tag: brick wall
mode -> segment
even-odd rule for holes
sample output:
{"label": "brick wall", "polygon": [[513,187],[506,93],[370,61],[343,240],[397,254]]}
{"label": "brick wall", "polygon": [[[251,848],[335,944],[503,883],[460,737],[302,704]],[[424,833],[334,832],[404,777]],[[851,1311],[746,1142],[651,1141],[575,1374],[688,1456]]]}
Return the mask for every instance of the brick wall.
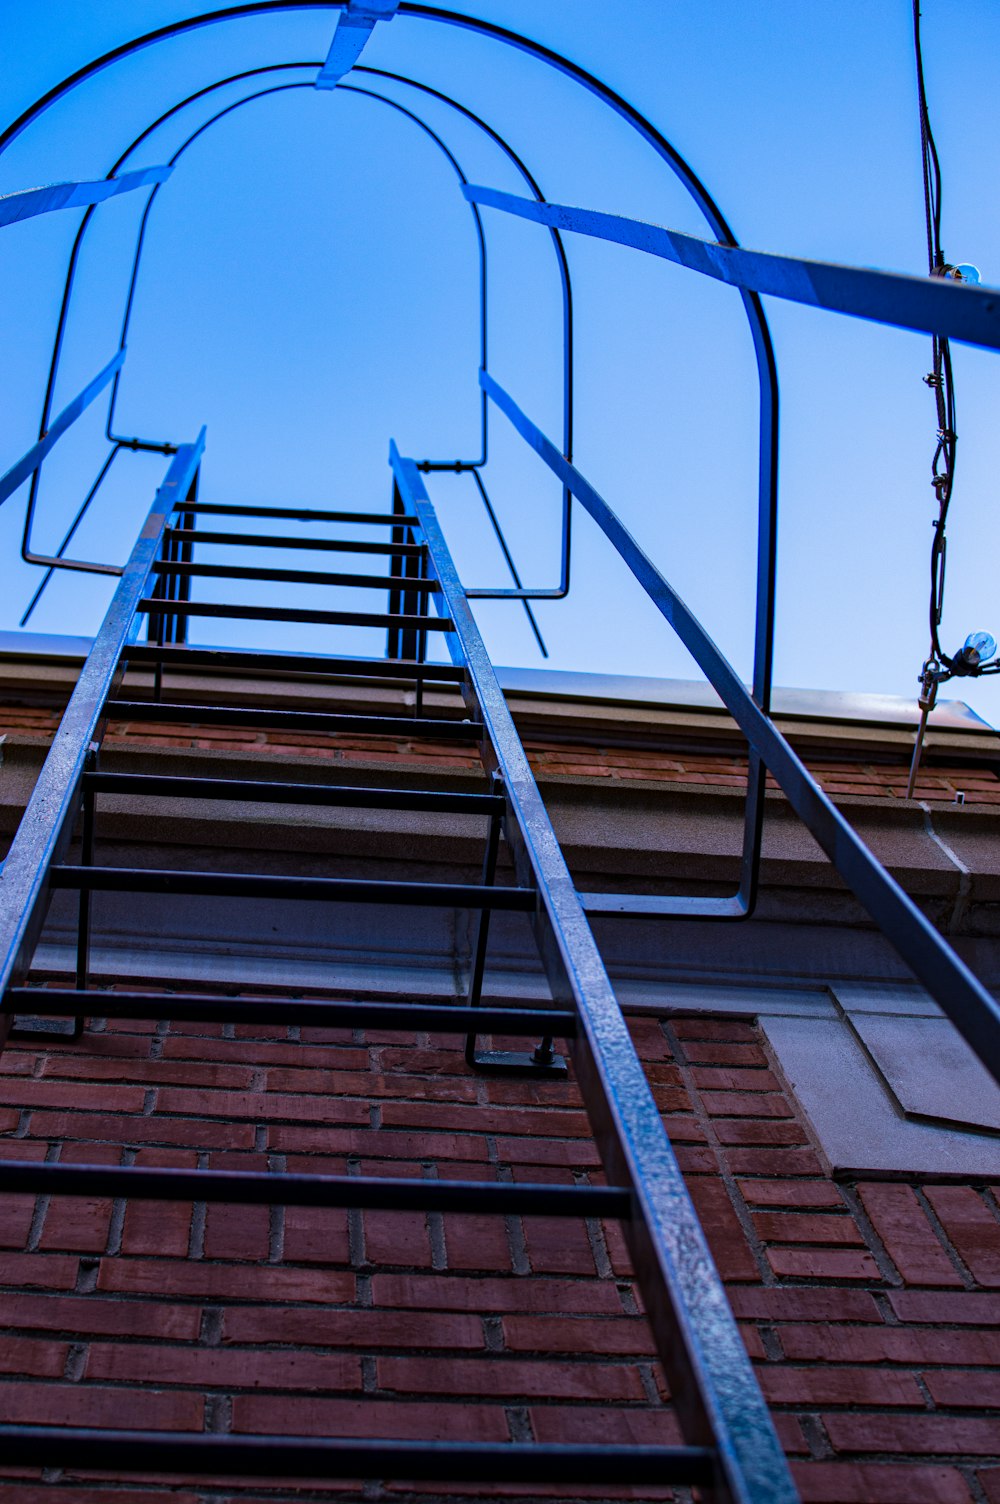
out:
{"label": "brick wall", "polygon": [[[479,771],[481,766],[476,750],[449,742],[433,743],[424,738],[410,742],[391,738],[246,730],[225,727],[169,725],[134,721],[111,722],[104,746],[110,749],[137,745],[190,749],[260,750],[310,757],[340,765],[393,756],[408,764],[421,763],[437,770],[453,767]],[[736,755],[619,747],[546,740],[526,734],[523,742],[536,776],[557,775],[743,788],[746,781],[746,760]],[[909,770],[905,756],[897,764],[868,763],[807,755],[804,761],[828,794],[904,798]],[[966,767],[939,765],[927,757],[921,767],[915,797],[926,801],[954,803],[959,792],[972,804],[1000,804],[1000,780],[990,766]],[[50,736],[58,726],[61,712],[0,705],[0,733]]]}
{"label": "brick wall", "polygon": [[[7,1198],[0,1228],[0,1409],[5,1420],[172,1428],[555,1441],[673,1441],[676,1432],[617,1226],[550,1219],[212,1207]],[[834,1184],[828,1179],[751,1023],[701,1016],[632,1019],[635,1038],[806,1501],[952,1504],[999,1499],[1000,1218],[995,1189],[970,1185]],[[104,1024],[96,1019],[78,1044],[10,1046],[0,1058],[2,1155],[107,1163],[569,1182],[598,1178],[596,1156],[573,1084],[485,1080],[466,1072],[459,1039],[366,1032]],[[179,1504],[319,1498],[404,1500],[406,1485],[337,1488],[117,1481],[109,1460],[109,1478],[6,1475],[1,1496],[12,1504]],[[468,1488],[461,1495],[533,1498],[665,1497],[648,1490]],[[412,1490],[426,1504],[440,1490]]]}

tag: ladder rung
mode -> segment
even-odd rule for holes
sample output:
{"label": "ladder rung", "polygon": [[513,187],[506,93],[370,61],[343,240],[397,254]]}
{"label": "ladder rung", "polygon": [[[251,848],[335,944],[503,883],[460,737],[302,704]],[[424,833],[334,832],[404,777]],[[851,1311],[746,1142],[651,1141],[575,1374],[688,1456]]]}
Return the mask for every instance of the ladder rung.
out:
{"label": "ladder rung", "polygon": [[209,530],[180,528],[167,528],[164,536],[182,542],[247,547],[265,547],[271,549],[300,549],[310,551],[324,551],[420,557],[426,554],[426,544],[395,543],[379,540],[360,541],[341,539],[311,539],[302,535],[288,536],[217,532]]}
{"label": "ladder rung", "polygon": [[260,1434],[256,1435],[0,1425],[0,1446],[9,1465],[129,1471],[262,1477],[347,1478],[387,1478],[439,1482],[576,1483],[695,1486],[712,1484],[715,1473],[714,1451],[705,1447],[675,1446],[457,1442],[383,1439],[368,1440]]}
{"label": "ladder rung", "polygon": [[127,647],[123,654],[129,664],[162,663],[217,669],[249,669],[255,672],[282,672],[318,674],[334,677],[386,678],[429,682],[460,683],[464,678],[464,668],[450,664],[419,663],[413,660],[377,658],[339,658],[316,654],[293,654],[263,650],[258,651],[166,644],[161,645],[142,643]]}
{"label": "ladder rung", "polygon": [[335,1176],[257,1171],[212,1171],[0,1160],[0,1192],[241,1204],[286,1205],[338,1208],[373,1208],[385,1210],[615,1218],[627,1221],[631,1214],[631,1192],[624,1187],[469,1181],[444,1181],[382,1176]]}
{"label": "ladder rung", "polygon": [[429,813],[488,814],[499,815],[505,811],[505,799],[500,795],[443,793],[433,791],[282,782],[188,777],[182,776],[93,772],[83,774],[83,789],[96,794],[114,793],[192,799],[220,799],[352,808],[421,811]]}
{"label": "ladder rung", "polygon": [[453,624],[449,618],[416,615],[345,612],[212,603],[197,603],[143,598],[138,602],[137,613],[155,616],[207,617],[373,627],[384,627],[402,630],[452,632]]}
{"label": "ladder rung", "polygon": [[297,583],[321,586],[388,590],[395,589],[424,594],[440,592],[438,581],[403,576],[363,574],[344,572],[326,572],[265,567],[256,569],[241,566],[210,563],[188,563],[156,560],[152,568],[158,575],[197,578],[218,578],[267,582]]}
{"label": "ladder rung", "polygon": [[79,890],[140,892],[150,894],[185,894],[209,896],[390,904],[529,912],[536,906],[533,889],[473,884],[428,883],[332,878],[312,878],[219,872],[144,869],[56,864],[49,869],[53,887]]}
{"label": "ladder rung", "polygon": [[334,522],[419,527],[417,516],[406,514],[383,514],[366,512],[304,508],[206,503],[198,501],[178,503],[176,512],[185,515],[191,514],[283,518],[293,520]]}
{"label": "ladder rung", "polygon": [[7,991],[3,1012],[56,1017],[90,1017],[312,1027],[418,1030],[448,1033],[477,1032],[511,1036],[540,1034],[554,1038],[574,1038],[578,1029],[575,1013],[549,1008],[517,1008],[405,1002],[308,1001],[300,999],[244,999],[206,994],[106,992],[20,986]]}
{"label": "ladder rung", "polygon": [[191,724],[252,727],[267,726],[298,732],[351,733],[368,736],[389,736],[399,738],[429,737],[445,740],[478,741],[483,735],[483,723],[418,716],[371,716],[180,703],[159,701],[130,701],[110,699],[105,702],[106,713],[116,721],[139,720],[172,724]]}

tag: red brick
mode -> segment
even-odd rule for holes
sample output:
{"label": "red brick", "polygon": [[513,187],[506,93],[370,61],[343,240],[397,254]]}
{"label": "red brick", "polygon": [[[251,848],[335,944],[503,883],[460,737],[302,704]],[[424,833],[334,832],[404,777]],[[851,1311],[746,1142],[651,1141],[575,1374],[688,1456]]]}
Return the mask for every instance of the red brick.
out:
{"label": "red brick", "polygon": [[[684,1040],[718,1042],[724,1044],[742,1043],[757,1044],[760,1035],[754,1025],[729,1018],[716,1019],[700,1014],[690,1018],[677,1017],[671,1020],[672,1028],[679,1039]],[[690,1055],[689,1047],[685,1043],[685,1051]]]}
{"label": "red brick", "polygon": [[10,1195],[3,1198],[3,1216],[0,1222],[0,1248],[11,1249],[22,1249],[28,1238],[35,1210],[35,1197],[31,1195]]}
{"label": "red brick", "polygon": [[158,1092],[157,1109],[161,1113],[184,1114],[199,1117],[220,1117],[230,1121],[245,1119],[255,1122],[272,1121],[328,1123],[332,1126],[363,1126],[369,1123],[369,1109],[366,1101],[322,1096],[253,1092],[196,1091],[180,1088],[163,1088]]}
{"label": "red brick", "polygon": [[847,1414],[834,1412],[823,1417],[825,1428],[835,1450],[839,1452],[878,1453],[900,1453],[918,1455],[941,1454],[994,1455],[997,1449],[997,1423],[995,1418],[944,1416],[928,1414],[910,1415]]}
{"label": "red brick", "polygon": [[601,1319],[536,1315],[509,1315],[504,1317],[502,1323],[506,1347],[514,1351],[655,1356],[656,1349],[647,1323],[640,1317],[623,1316]]}
{"label": "red brick", "polygon": [[233,1432],[434,1440],[505,1441],[510,1439],[504,1410],[497,1406],[422,1402],[396,1403],[367,1396],[359,1400],[305,1397],[294,1399],[253,1395],[233,1398]]}
{"label": "red brick", "polygon": [[290,1262],[349,1263],[350,1259],[346,1210],[339,1209],[300,1207],[286,1207],[284,1233],[284,1259]]}
{"label": "red brick", "polygon": [[730,1201],[725,1185],[721,1180],[696,1177],[688,1180],[688,1188],[716,1264],[723,1279],[737,1281],[757,1281],[761,1276],[742,1227]]}
{"label": "red brick", "polygon": [[[163,1059],[217,1060],[223,1062],[243,1062],[255,1068],[271,1065],[299,1065],[307,1058],[310,1064],[347,1069],[368,1070],[369,1054],[365,1048],[336,1048],[324,1049],[312,1044],[305,1051],[302,1043],[249,1043],[241,1040],[197,1039],[172,1033],[164,1040]],[[303,1028],[302,1035],[317,1032]]]}
{"label": "red brick", "polygon": [[488,1156],[486,1139],[467,1135],[440,1133],[432,1135],[384,1130],[341,1129],[279,1124],[270,1126],[267,1131],[268,1147],[278,1151],[330,1154],[357,1155],[390,1159],[486,1160]]}
{"label": "red brick", "polygon": [[[512,1164],[553,1164],[581,1170],[600,1166],[600,1158],[595,1144],[591,1141],[563,1141],[541,1138],[501,1137],[496,1140],[497,1153],[501,1163]],[[435,1158],[441,1157],[435,1144]]]}
{"label": "red brick", "polygon": [[804,1143],[804,1133],[798,1123],[791,1119],[772,1120],[750,1114],[745,1118],[718,1118],[713,1121],[713,1130],[720,1144],[738,1146],[749,1145],[771,1146],[798,1145]]}
{"label": "red brick", "polygon": [[772,1322],[800,1322],[811,1321],[867,1323],[881,1323],[882,1319],[872,1295],[865,1291],[814,1287],[757,1288],[736,1286],[729,1293],[729,1300],[735,1316]]}
{"label": "red brick", "polygon": [[532,1408],[529,1413],[536,1440],[541,1444],[563,1443],[567,1444],[676,1445],[682,1440],[676,1420],[670,1411],[663,1409],[641,1409],[633,1407],[601,1408],[594,1406],[568,1406],[553,1405]]}
{"label": "red brick", "polygon": [[127,1081],[159,1086],[167,1083],[202,1088],[247,1088],[253,1075],[250,1066],[235,1066],[198,1062],[185,1064],[162,1060],[133,1060],[125,1064],[120,1058],[108,1059],[88,1055],[81,1057],[53,1053],[44,1059],[43,1077],[51,1078]]}
{"label": "red brick", "polygon": [[46,1213],[39,1246],[44,1250],[72,1251],[82,1253],[101,1253],[107,1245],[112,1206],[110,1201],[79,1197],[66,1197],[52,1200]]}
{"label": "red brick", "polygon": [[64,1108],[81,1111],[94,1111],[112,1113],[141,1112],[144,1104],[145,1089],[138,1087],[129,1087],[99,1083],[42,1081],[15,1077],[9,1079],[3,1088],[6,1101],[14,1104],[35,1107]]}
{"label": "red brick", "polygon": [[863,1363],[904,1363],[914,1365],[951,1363],[995,1365],[997,1357],[997,1340],[986,1331],[891,1327],[870,1327],[819,1325],[796,1326],[786,1325],[780,1328],[778,1335],[781,1348],[788,1358],[807,1361]]}
{"label": "red brick", "polygon": [[381,1108],[384,1127],[424,1128],[430,1130],[552,1137],[567,1139],[590,1136],[589,1124],[583,1112],[570,1109],[492,1108],[438,1103],[425,1106],[388,1102]]}
{"label": "red brick", "polygon": [[709,1115],[727,1118],[736,1117],[745,1117],[775,1119],[789,1119],[794,1116],[784,1097],[777,1093],[763,1094],[748,1092],[703,1091],[701,1095],[702,1104]]}
{"label": "red brick", "polygon": [[261,1205],[216,1204],[207,1206],[204,1241],[205,1258],[217,1259],[259,1260],[267,1258],[270,1244],[270,1230],[269,1207]]}
{"label": "red brick", "polygon": [[0,1109],[0,1133],[5,1133],[10,1132],[17,1128],[20,1118],[20,1112],[15,1109]]}
{"label": "red brick", "polygon": [[971,1496],[958,1469],[946,1466],[917,1466],[897,1463],[881,1464],[852,1464],[841,1461],[833,1463],[793,1462],[792,1472],[804,1504],[970,1504]]}
{"label": "red brick", "polygon": [[912,1285],[962,1285],[962,1280],[940,1242],[914,1192],[909,1186],[889,1184],[862,1184],[857,1188],[864,1208],[889,1255],[905,1282]]}
{"label": "red brick", "polygon": [[779,1088],[777,1080],[771,1071],[759,1069],[717,1066],[710,1067],[696,1066],[690,1071],[693,1082],[700,1090],[747,1092],[777,1092]]}
{"label": "red brick", "polygon": [[989,1327],[1000,1327],[1000,1296],[967,1292],[956,1293],[946,1292],[937,1293],[918,1291],[889,1291],[888,1298],[895,1314],[901,1321],[919,1323],[942,1323],[950,1325],[979,1325]]}
{"label": "red brick", "polygon": [[946,1232],[977,1283],[988,1288],[1000,1288],[1000,1224],[975,1190],[969,1187],[940,1185],[927,1187],[925,1193]]}
{"label": "red brick", "polygon": [[421,1357],[380,1357],[376,1364],[380,1388],[404,1393],[473,1396],[505,1396],[530,1399],[544,1398],[614,1402],[644,1399],[643,1383],[637,1368],[588,1362],[568,1363],[517,1360],[498,1355],[474,1359],[433,1359]]}
{"label": "red brick", "polygon": [[444,1218],[445,1242],[448,1268],[456,1270],[488,1270],[492,1272],[507,1272],[511,1267],[511,1258],[504,1219],[495,1215],[449,1215]]}
{"label": "red brick", "polygon": [[524,1234],[529,1262],[534,1272],[549,1274],[572,1274],[592,1276],[596,1273],[593,1255],[585,1225],[576,1219],[536,1217],[524,1218]]}
{"label": "red brick", "polygon": [[417,1212],[365,1211],[364,1216],[366,1258],[370,1263],[430,1268],[432,1263],[431,1251],[425,1215]]}
{"label": "red brick", "polygon": [[224,1343],[266,1343],[334,1347],[448,1349],[481,1350],[485,1346],[482,1322],[479,1317],[463,1313],[446,1314],[423,1310],[331,1310],[321,1313],[312,1310],[277,1306],[258,1307],[241,1306],[227,1309],[224,1320]]}
{"label": "red brick", "polygon": [[739,1187],[747,1203],[752,1206],[782,1207],[803,1209],[812,1208],[842,1208],[844,1204],[842,1196],[837,1186],[826,1180],[807,1181],[786,1179],[764,1180],[745,1179],[739,1182]]}
{"label": "red brick", "polygon": [[594,1278],[577,1280],[522,1276],[473,1280],[444,1274],[418,1275],[376,1273],[371,1281],[375,1306],[400,1306],[431,1310],[449,1310],[489,1312],[595,1314],[619,1316],[621,1304],[615,1284]]}
{"label": "red brick", "polygon": [[188,1296],[209,1299],[233,1299],[343,1303],[355,1300],[355,1276],[341,1271],[296,1269],[279,1266],[262,1266],[215,1264],[198,1261],[174,1261],[115,1259],[104,1258],[101,1262],[97,1288],[106,1292],[161,1295],[167,1288],[175,1298]]}
{"label": "red brick", "polygon": [[864,1246],[864,1240],[850,1215],[768,1212],[754,1214],[753,1221],[756,1231],[764,1242],[789,1244],[804,1243],[837,1246],[849,1245]]}
{"label": "red brick", "polygon": [[30,1130],[33,1136],[47,1140],[80,1139],[131,1144],[145,1143],[187,1145],[203,1148],[253,1148],[253,1134],[252,1125],[165,1118],[159,1116],[131,1117],[115,1117],[104,1114],[41,1112],[32,1112]]}
{"label": "red brick", "polygon": [[759,1368],[757,1375],[766,1399],[773,1404],[790,1404],[811,1408],[823,1405],[877,1406],[881,1408],[898,1406],[923,1407],[923,1397],[913,1376],[899,1372],[818,1366],[797,1368],[784,1365],[770,1364]]}
{"label": "red brick", "polygon": [[46,1385],[9,1383],[0,1386],[0,1407],[6,1424],[54,1424],[139,1429],[198,1430],[202,1428],[204,1404],[201,1396],[180,1391],[164,1392],[153,1389],[100,1388],[92,1385]]}
{"label": "red brick", "polygon": [[195,1340],[198,1335],[201,1313],[200,1308],[193,1305],[180,1305],[168,1299],[162,1305],[149,1302],[123,1301],[92,1296],[74,1297],[7,1293],[0,1300],[0,1322],[4,1328],[27,1328],[74,1333],[98,1333],[119,1336],[144,1336],[175,1340]]}
{"label": "red brick", "polygon": [[823,1279],[831,1281],[877,1283],[882,1281],[877,1264],[868,1252],[825,1248],[792,1248],[772,1247],[767,1250],[767,1258],[778,1277]]}
{"label": "red brick", "polygon": [[91,1344],[84,1377],[142,1383],[154,1375],[157,1385],[176,1384],[194,1388],[337,1390],[358,1390],[361,1386],[361,1359],[345,1354],[320,1355],[315,1353],[238,1350],[192,1346]]}
{"label": "red brick", "polygon": [[169,1255],[183,1257],[188,1253],[192,1208],[191,1203],[149,1202],[134,1200],[127,1205],[123,1228],[121,1251],[127,1255]]}
{"label": "red brick", "polygon": [[767,1067],[767,1057],[757,1044],[743,1043],[713,1042],[686,1040],[684,1046],[685,1055],[692,1064],[712,1064],[721,1066],[730,1065],[745,1067]]}
{"label": "red brick", "polygon": [[809,1149],[734,1148],[727,1153],[726,1157],[729,1168],[735,1174],[752,1176],[773,1175],[789,1176],[793,1175],[812,1176],[822,1173],[822,1167],[816,1154]]}
{"label": "red brick", "polygon": [[[0,1342],[0,1372],[15,1375],[26,1375],[38,1377],[61,1377],[64,1371],[69,1348],[68,1343],[20,1337],[4,1337]],[[0,1406],[2,1406],[2,1390],[0,1390]]]}
{"label": "red brick", "polygon": [[946,1371],[933,1371],[925,1373],[923,1377],[936,1405],[980,1410],[1000,1408],[1000,1371],[983,1372],[979,1369],[966,1370],[953,1369]]}
{"label": "red brick", "polygon": [[63,1256],[13,1253],[0,1255],[0,1287],[11,1286],[39,1287],[54,1290],[71,1290],[77,1281],[78,1259]]}

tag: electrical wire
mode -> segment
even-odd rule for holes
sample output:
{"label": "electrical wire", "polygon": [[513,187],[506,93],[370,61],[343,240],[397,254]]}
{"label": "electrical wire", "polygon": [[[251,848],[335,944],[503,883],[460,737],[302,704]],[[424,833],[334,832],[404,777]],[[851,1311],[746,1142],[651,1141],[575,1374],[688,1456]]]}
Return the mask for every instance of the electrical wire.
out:
{"label": "electrical wire", "polygon": [[[954,486],[957,440],[955,394],[949,340],[935,336],[932,342],[932,371],[923,378],[934,394],[937,419],[937,440],[931,467],[931,483],[936,495],[938,509],[931,552],[929,617],[930,651],[925,671],[941,666],[955,673],[955,661],[942,650],[938,633],[943,613],[946,557],[946,523]],[[921,144],[928,265],[930,275],[945,276],[947,267],[941,244],[942,175],[939,158],[930,122],[925,83],[920,28],[920,0],[913,0],[913,28]]]}

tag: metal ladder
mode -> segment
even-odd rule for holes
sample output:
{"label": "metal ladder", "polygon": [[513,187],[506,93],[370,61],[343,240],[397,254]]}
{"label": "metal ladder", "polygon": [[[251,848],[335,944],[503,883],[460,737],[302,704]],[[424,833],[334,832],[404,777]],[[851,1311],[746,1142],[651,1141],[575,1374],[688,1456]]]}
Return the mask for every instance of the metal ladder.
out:
{"label": "metal ladder", "polygon": [[[684,1441],[678,1446],[545,1445],[198,1434],[0,1425],[5,1463],[144,1471],[298,1477],[679,1485],[698,1488],[703,1499],[779,1504],[796,1498],[784,1458],[658,1113],[417,466],[393,450],[393,509],[387,515],[206,503],[197,498],[204,433],[174,456],[77,683],[0,877],[4,1040],[17,1016],[40,1009],[81,1029],[86,1016],[468,1031],[467,1061],[473,1070],[560,1075],[567,1067],[552,1041],[566,1040],[609,1184],[576,1186],[134,1168],[0,1161],[0,1190],[12,1193],[621,1219]],[[89,990],[90,898],[96,890],[452,907],[478,914],[466,1002],[426,1004],[395,995],[379,1001],[312,1001]],[[478,815],[486,822],[482,877],[476,884],[115,868],[95,862],[95,828],[102,795],[119,793]],[[349,785],[182,777],[101,771],[98,754],[108,719],[140,716],[143,720],[451,739],[480,747],[485,791],[471,794]],[[413,717],[370,716],[164,700],[164,678],[181,667],[207,667],[409,682],[416,692]],[[356,659],[188,646],[187,622],[196,616],[386,628],[387,657]],[[481,1002],[490,915],[521,911],[530,920],[553,1000],[548,1007],[495,1007]],[[386,613],[192,602],[190,584],[196,577],[388,591]],[[25,985],[50,898],[66,888],[81,895],[75,989],[39,989]],[[198,541],[243,549],[293,547],[389,557],[389,574],[332,573],[196,561]],[[366,524],[371,540],[227,531],[236,518],[305,525]],[[465,719],[424,713],[428,685],[456,685],[464,699]],[[125,666],[153,669],[153,699],[136,702],[120,695]],[[479,1049],[479,1035],[539,1038],[534,1050]],[[452,665],[425,661],[430,632],[443,636]],[[514,883],[495,880],[502,837],[513,861]],[[82,861],[65,860],[77,824],[82,824]]]}

